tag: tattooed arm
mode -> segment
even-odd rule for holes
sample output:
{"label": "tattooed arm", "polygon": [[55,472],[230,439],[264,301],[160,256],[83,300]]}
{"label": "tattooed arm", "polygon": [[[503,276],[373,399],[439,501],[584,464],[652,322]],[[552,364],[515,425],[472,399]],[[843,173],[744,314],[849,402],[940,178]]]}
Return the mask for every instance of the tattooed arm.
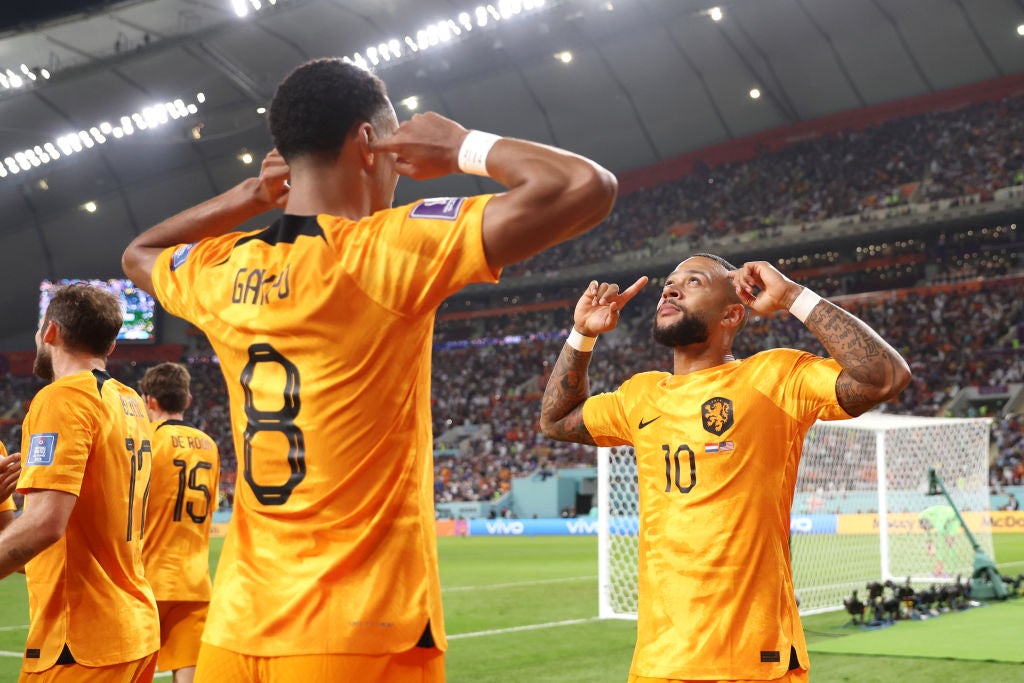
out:
{"label": "tattooed arm", "polygon": [[27,494],[23,513],[6,527],[0,534],[0,579],[14,572],[22,571],[25,564],[44,550],[62,538],[72,511],[77,501],[77,496],[61,491],[35,489]]}
{"label": "tattooed arm", "polygon": [[547,382],[542,402],[540,425],[543,432],[547,437],[557,440],[596,445],[584,423],[582,414],[583,404],[590,395],[588,368],[592,353],[578,351],[566,343]]}
{"label": "tattooed arm", "polygon": [[[850,415],[857,416],[894,397],[909,383],[911,376],[908,364],[897,351],[859,318],[825,300],[820,300],[811,307],[805,320],[805,325],[823,344],[831,356],[843,369],[837,380],[835,389],[839,404]],[[806,288],[787,278],[766,262],[750,262],[731,274],[737,293],[745,304],[758,313],[768,313],[779,310],[790,310],[797,298]],[[761,289],[755,297],[755,289]]]}
{"label": "tattooed arm", "polygon": [[[592,352],[580,351],[566,343],[547,382],[542,402],[540,425],[544,435],[557,440],[596,445],[583,420],[583,404],[590,395],[588,369]],[[617,284],[591,282],[577,303],[574,313],[574,330],[586,337],[596,337],[601,333],[612,330],[617,325],[619,313],[624,305],[638,293],[649,280],[643,276],[620,294]]]}

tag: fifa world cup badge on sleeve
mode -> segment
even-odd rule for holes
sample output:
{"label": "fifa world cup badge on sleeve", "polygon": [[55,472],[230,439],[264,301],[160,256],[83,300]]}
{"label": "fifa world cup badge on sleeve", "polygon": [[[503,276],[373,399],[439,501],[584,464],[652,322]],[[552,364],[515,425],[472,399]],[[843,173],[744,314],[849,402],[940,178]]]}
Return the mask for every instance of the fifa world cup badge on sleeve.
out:
{"label": "fifa world cup badge on sleeve", "polygon": [[457,219],[461,207],[465,200],[464,197],[453,198],[447,197],[425,199],[415,206],[409,214],[410,218],[432,219],[436,219],[453,221]]}
{"label": "fifa world cup badge on sleeve", "polygon": [[191,251],[196,245],[196,243],[191,243],[189,244],[180,246],[173,254],[170,269],[175,270],[185,263]]}
{"label": "fifa world cup badge on sleeve", "polygon": [[58,433],[40,433],[31,435],[29,452],[25,462],[25,467],[36,466],[49,466],[53,464],[56,445],[58,437]]}

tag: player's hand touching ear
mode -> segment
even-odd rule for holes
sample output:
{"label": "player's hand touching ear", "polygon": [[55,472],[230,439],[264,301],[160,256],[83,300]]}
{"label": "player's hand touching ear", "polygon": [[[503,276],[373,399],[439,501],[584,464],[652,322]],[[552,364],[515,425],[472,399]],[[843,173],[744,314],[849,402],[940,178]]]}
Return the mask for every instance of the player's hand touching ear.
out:
{"label": "player's hand touching ear", "polygon": [[589,336],[596,336],[601,333],[609,331],[616,327],[621,309],[648,283],[648,276],[641,276],[638,280],[625,290],[620,293],[618,284],[591,282],[577,303],[574,313],[574,326],[582,334]]}
{"label": "player's hand touching ear", "polygon": [[259,185],[256,191],[257,197],[264,203],[272,207],[283,208],[287,202],[290,187],[288,183],[290,176],[290,169],[283,157],[277,150],[273,149],[266,156],[262,162],[259,177]]}
{"label": "player's hand touching ear", "polygon": [[424,180],[443,176],[458,172],[458,151],[469,130],[456,122],[433,112],[424,112],[400,124],[394,135],[373,138],[370,142],[370,151],[396,154],[396,169],[399,174],[418,180]]}
{"label": "player's hand touching ear", "polygon": [[742,303],[757,313],[765,314],[780,310],[787,310],[801,290],[802,286],[786,277],[769,263],[764,261],[747,262],[735,271],[730,271],[728,275],[734,284],[735,290]]}

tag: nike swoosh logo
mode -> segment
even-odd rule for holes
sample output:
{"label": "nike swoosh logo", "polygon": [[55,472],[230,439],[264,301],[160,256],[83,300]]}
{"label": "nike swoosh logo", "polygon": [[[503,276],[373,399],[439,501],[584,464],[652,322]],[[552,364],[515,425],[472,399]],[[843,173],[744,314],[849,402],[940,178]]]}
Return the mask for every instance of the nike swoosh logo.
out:
{"label": "nike swoosh logo", "polygon": [[642,429],[649,425],[661,417],[660,415],[656,417],[646,421],[645,422],[642,418],[637,428]]}

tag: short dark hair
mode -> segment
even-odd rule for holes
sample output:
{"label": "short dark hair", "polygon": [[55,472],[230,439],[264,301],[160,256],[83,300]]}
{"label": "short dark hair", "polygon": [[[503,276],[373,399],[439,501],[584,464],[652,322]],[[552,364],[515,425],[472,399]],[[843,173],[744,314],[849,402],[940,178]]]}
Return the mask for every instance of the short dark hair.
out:
{"label": "short dark hair", "polygon": [[337,58],[321,58],[304,63],[291,72],[278,86],[270,106],[269,127],[276,148],[287,162],[306,155],[326,160],[336,159],[351,128],[358,123],[371,121],[386,108],[390,106],[384,83],[376,76],[362,68]]}
{"label": "short dark hair", "polygon": [[717,255],[709,253],[695,253],[690,256],[690,258],[698,257],[710,259],[720,264],[728,271],[733,271],[738,269],[736,267],[725,259]]}
{"label": "short dark hair", "polygon": [[165,362],[150,368],[146,371],[140,383],[140,393],[155,399],[162,410],[169,413],[181,413],[187,408],[191,378],[187,368],[177,363]]}
{"label": "short dark hair", "polygon": [[56,290],[44,314],[43,325],[52,320],[60,329],[64,344],[68,349],[91,354],[95,356],[106,358],[111,346],[115,341],[124,321],[121,305],[118,296],[99,288],[79,283],[65,286]]}

